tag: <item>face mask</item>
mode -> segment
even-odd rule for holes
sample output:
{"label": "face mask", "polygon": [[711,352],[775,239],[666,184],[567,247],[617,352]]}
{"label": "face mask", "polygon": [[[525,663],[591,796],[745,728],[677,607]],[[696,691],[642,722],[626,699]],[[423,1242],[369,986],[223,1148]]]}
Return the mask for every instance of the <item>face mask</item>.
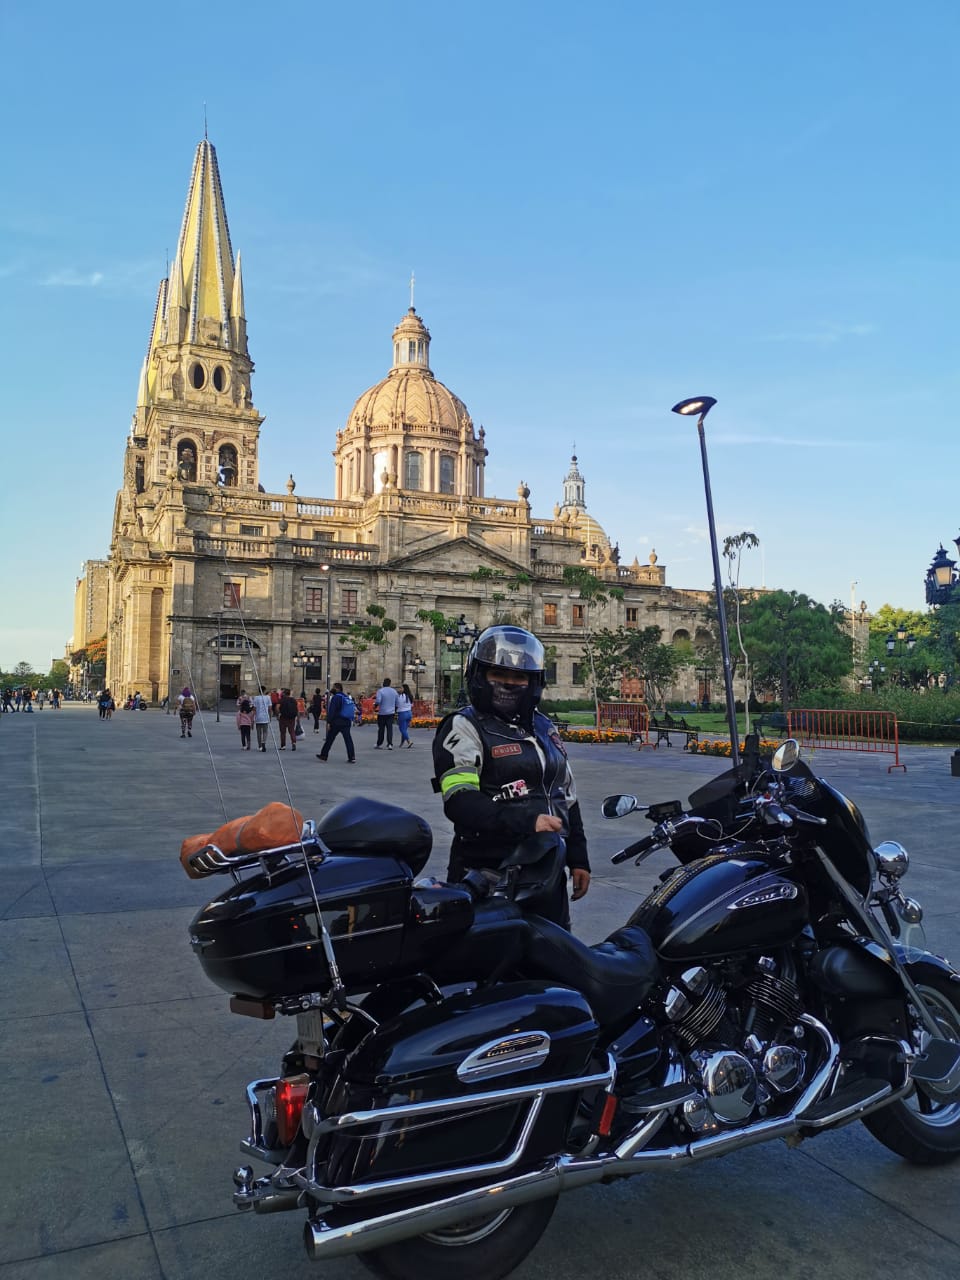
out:
{"label": "face mask", "polygon": [[509,685],[497,683],[491,683],[491,705],[495,714],[506,720],[511,720],[519,713],[522,701],[527,691],[526,687],[522,685]]}

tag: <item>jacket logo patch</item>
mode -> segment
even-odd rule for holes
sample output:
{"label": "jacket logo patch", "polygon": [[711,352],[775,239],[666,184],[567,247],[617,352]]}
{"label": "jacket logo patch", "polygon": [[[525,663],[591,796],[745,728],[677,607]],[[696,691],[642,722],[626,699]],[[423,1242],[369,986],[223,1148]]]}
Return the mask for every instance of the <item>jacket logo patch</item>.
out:
{"label": "jacket logo patch", "polygon": [[521,743],[511,743],[494,746],[491,750],[491,756],[495,758],[518,755],[522,754],[523,749]]}

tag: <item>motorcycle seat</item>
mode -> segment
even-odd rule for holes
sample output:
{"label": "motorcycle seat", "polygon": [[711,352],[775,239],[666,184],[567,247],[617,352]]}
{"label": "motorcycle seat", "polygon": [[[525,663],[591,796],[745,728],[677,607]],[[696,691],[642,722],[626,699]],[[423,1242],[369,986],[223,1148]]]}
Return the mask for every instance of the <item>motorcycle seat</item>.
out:
{"label": "motorcycle seat", "polygon": [[612,934],[603,942],[590,947],[559,926],[540,917],[528,916],[523,971],[531,976],[547,978],[578,990],[588,1001],[600,1024],[610,1026],[638,1006],[660,976],[659,962],[652,942],[645,930],[637,927],[623,927]]}

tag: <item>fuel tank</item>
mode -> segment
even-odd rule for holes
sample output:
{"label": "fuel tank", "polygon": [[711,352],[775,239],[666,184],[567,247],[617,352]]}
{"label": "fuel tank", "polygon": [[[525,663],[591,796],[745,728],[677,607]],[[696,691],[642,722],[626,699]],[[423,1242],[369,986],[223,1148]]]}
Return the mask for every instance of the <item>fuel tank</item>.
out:
{"label": "fuel tank", "polygon": [[662,959],[673,961],[704,960],[744,951],[773,949],[791,942],[808,923],[808,901],[805,887],[786,877],[781,871],[771,869],[768,860],[753,859],[740,847],[736,854],[720,851],[678,869],[643,901],[628,923],[646,929]]}

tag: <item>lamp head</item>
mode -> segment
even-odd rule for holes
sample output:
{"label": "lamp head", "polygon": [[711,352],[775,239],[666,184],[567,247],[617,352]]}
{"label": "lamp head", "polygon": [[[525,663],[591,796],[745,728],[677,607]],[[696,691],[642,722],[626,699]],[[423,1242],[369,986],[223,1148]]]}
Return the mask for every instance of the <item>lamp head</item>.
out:
{"label": "lamp head", "polygon": [[700,414],[701,421],[716,403],[716,399],[708,396],[701,396],[682,400],[673,406],[671,411],[681,415],[688,416]]}

